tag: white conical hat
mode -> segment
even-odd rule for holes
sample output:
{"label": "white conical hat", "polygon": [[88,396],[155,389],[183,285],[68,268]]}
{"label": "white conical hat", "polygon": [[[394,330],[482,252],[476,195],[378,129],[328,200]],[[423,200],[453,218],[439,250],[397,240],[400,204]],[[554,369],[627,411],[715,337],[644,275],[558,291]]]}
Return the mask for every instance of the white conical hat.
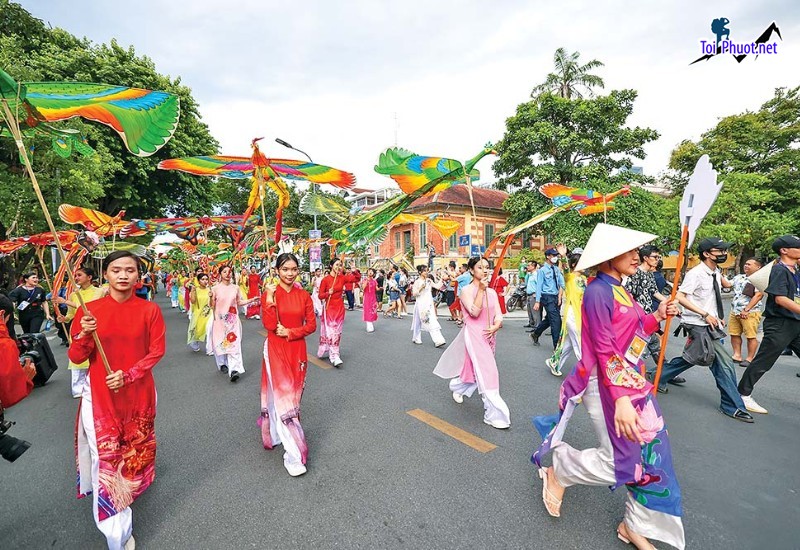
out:
{"label": "white conical hat", "polygon": [[655,239],[657,235],[603,223],[598,223],[594,229],[575,269],[579,271],[593,267],[627,252],[637,248]]}
{"label": "white conical hat", "polygon": [[756,272],[749,276],[748,279],[759,292],[764,292],[768,285],[771,272],[774,262],[769,262],[769,263]]}

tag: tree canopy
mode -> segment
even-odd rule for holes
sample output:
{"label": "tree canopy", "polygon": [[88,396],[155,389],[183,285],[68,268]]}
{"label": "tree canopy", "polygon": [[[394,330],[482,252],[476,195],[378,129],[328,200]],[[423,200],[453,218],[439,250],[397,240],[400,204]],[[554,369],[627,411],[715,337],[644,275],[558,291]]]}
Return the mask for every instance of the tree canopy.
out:
{"label": "tree canopy", "polygon": [[[121,141],[112,129],[96,124],[72,120],[59,125],[78,129],[97,153],[91,157],[73,156],[64,160],[49,151],[49,138],[33,139],[33,165],[52,211],[62,202],[70,202],[112,213],[124,208],[131,217],[155,217],[167,214],[209,214],[217,201],[216,190],[211,181],[204,181],[175,172],[160,171],[155,168],[159,160],[172,157],[216,153],[218,145],[201,119],[197,104],[188,88],[175,79],[158,73],[151,59],[137,55],[133,47],[124,48],[115,42],[97,45],[85,39],[80,39],[59,28],[48,28],[18,5],[2,0],[0,4],[0,66],[18,81],[79,81],[98,82],[168,91],[179,96],[181,103],[181,117],[173,139],[153,157],[141,158],[128,154]],[[14,210],[22,200],[18,226],[23,233],[44,230],[42,217],[33,206],[28,185],[18,178],[23,175],[13,142],[3,141],[0,145],[0,186],[18,199],[5,208]],[[5,212],[0,212],[0,219],[14,219]]]}
{"label": "tree canopy", "polygon": [[548,74],[544,82],[534,87],[530,96],[534,98],[544,93],[552,93],[561,97],[569,99],[573,97],[582,98],[584,94],[581,90],[591,96],[593,87],[605,88],[602,78],[588,72],[605,65],[598,60],[592,60],[581,66],[578,61],[580,55],[577,51],[568,55],[565,49],[562,47],[557,49],[554,55],[554,66],[555,72]]}
{"label": "tree canopy", "polygon": [[697,236],[713,233],[740,245],[743,253],[750,254],[756,251],[768,253],[772,238],[782,234],[800,232],[800,213],[796,206],[800,199],[800,87],[789,89],[781,88],[755,112],[746,112],[722,118],[715,127],[704,133],[698,142],[685,140],[672,151],[670,162],[674,192],[681,194],[698,159],[704,154],[708,155],[723,184],[720,195]]}

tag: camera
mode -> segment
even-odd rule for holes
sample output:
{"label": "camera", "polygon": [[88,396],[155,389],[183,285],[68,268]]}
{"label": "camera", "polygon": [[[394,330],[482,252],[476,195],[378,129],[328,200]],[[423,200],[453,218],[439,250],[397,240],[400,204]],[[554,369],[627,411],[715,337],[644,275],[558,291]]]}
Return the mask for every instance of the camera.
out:
{"label": "camera", "polygon": [[4,420],[4,409],[1,401],[0,404],[0,454],[6,461],[13,462],[20,456],[32,445],[29,442],[15,438],[6,434],[10,427],[16,423]]}

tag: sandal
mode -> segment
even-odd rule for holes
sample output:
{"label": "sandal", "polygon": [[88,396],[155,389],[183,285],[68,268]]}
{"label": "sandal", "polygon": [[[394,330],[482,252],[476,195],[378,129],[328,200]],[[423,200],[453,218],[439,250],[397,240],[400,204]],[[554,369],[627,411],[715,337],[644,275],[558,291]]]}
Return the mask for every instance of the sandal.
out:
{"label": "sandal", "polygon": [[[617,526],[616,532],[618,539],[627,544],[632,544],[638,548],[642,548],[630,539],[630,534],[628,531],[626,526],[623,521]],[[653,546],[645,537],[644,540],[641,544],[647,543],[649,546],[644,547],[650,549],[655,550],[655,546]],[[625,530],[624,535],[620,528]]]}
{"label": "sandal", "polygon": [[538,474],[543,483],[542,500],[549,515],[556,518],[560,517],[560,509],[562,501],[556,498],[548,489],[548,475],[547,468],[539,468]]}

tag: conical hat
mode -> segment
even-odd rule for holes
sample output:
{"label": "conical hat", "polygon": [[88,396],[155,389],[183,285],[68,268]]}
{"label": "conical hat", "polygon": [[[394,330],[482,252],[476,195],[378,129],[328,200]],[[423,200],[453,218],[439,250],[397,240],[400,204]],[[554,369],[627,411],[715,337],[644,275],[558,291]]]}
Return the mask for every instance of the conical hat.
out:
{"label": "conical hat", "polygon": [[593,267],[627,252],[637,248],[655,239],[657,235],[603,223],[598,223],[594,229],[575,269],[579,271]]}
{"label": "conical hat", "polygon": [[759,292],[764,292],[768,285],[771,272],[774,262],[769,262],[769,263],[756,272],[749,276],[748,279]]}

